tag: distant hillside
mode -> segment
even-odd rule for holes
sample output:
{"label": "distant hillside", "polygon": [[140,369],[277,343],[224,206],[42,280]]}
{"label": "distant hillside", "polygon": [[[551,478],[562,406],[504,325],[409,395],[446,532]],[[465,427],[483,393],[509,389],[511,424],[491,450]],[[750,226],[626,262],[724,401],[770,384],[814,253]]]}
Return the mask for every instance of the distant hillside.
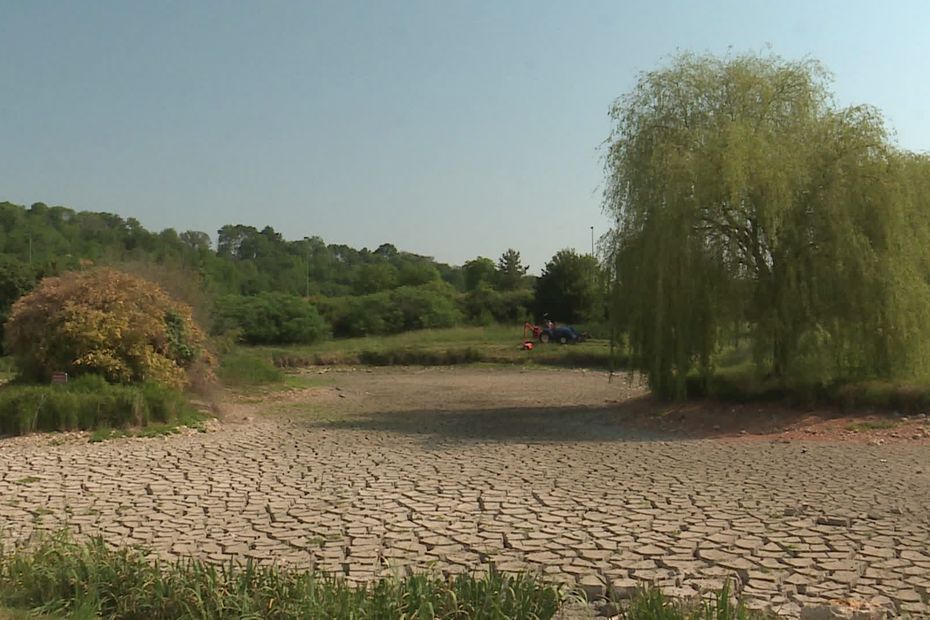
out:
{"label": "distant hillside", "polygon": [[374,250],[327,243],[317,236],[289,242],[271,227],[261,229],[240,225],[226,225],[219,230],[217,248],[212,247],[210,236],[204,232],[167,229],[157,233],[146,230],[134,217],[125,219],[115,214],[82,211],[36,203],[28,208],[3,201],[0,205],[0,255],[4,262],[22,264],[41,276],[79,267],[82,261],[104,264],[147,262],[177,266],[195,271],[201,275],[214,293],[248,295],[264,292],[334,296],[367,294],[409,285],[418,285],[441,279],[459,290],[465,290],[461,268],[437,262],[431,258],[397,250],[387,242]]}
{"label": "distant hillside", "polygon": [[[26,207],[3,201],[0,205],[0,326],[15,300],[33,288],[42,277],[96,265],[113,266],[156,281],[173,296],[191,304],[200,323],[217,333],[256,330],[270,322],[283,322],[278,331],[285,331],[287,319],[272,314],[312,305],[321,312],[330,334],[341,336],[393,333],[410,329],[499,322],[520,323],[536,311],[535,277],[529,276],[517,250],[509,249],[496,261],[480,256],[458,267],[438,262],[429,257],[405,252],[386,242],[373,250],[326,243],[316,236],[290,242],[271,227],[224,225],[218,232],[216,248],[208,234],[198,231],[147,231],[137,220],[108,213],[85,212],[39,203]],[[543,298],[548,309],[571,320],[578,316],[598,316],[593,296],[579,293],[579,283],[590,289],[595,281],[596,261],[564,251],[557,254],[546,268],[552,272]],[[582,313],[571,308],[583,304]]]}

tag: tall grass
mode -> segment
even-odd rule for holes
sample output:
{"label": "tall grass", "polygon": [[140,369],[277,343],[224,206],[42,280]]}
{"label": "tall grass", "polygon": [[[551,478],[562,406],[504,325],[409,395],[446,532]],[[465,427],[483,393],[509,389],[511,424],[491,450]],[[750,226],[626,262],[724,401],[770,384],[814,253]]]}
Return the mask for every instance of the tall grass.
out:
{"label": "tall grass", "polygon": [[9,384],[0,386],[0,435],[17,435],[40,431],[88,430],[98,428],[121,428],[129,426],[144,426],[154,422],[171,423],[192,416],[192,409],[183,393],[154,383],[130,386],[110,384],[98,376],[87,375],[63,385],[27,385]]}
{"label": "tall grass", "polygon": [[729,582],[711,600],[706,599],[697,604],[691,602],[674,600],[664,595],[660,589],[656,588],[641,589],[621,616],[629,620],[749,620],[760,619],[765,616],[751,612],[740,602],[733,602]]}
{"label": "tall grass", "polygon": [[65,615],[77,611],[97,617],[147,620],[187,618],[219,619],[226,618],[438,618],[553,618],[561,602],[558,589],[541,584],[525,576],[507,576],[492,570],[482,577],[463,575],[448,579],[418,575],[401,580],[383,579],[370,586],[353,587],[341,580],[308,572],[296,572],[274,567],[259,567],[253,564],[218,566],[194,560],[170,563],[149,562],[139,549],[110,550],[100,538],[79,544],[63,533],[44,540],[30,550],[15,552],[0,558],[0,605]]}
{"label": "tall grass", "polygon": [[278,383],[284,380],[284,375],[280,369],[274,365],[268,355],[259,350],[252,350],[244,348],[235,348],[223,355],[217,374],[220,380],[228,386],[243,386],[243,387]]}
{"label": "tall grass", "polygon": [[[272,619],[313,618],[392,619],[396,618],[503,619],[553,619],[566,599],[564,590],[529,576],[502,574],[492,567],[480,575],[463,574],[449,579],[421,574],[400,578],[383,578],[368,585],[354,586],[338,578],[311,572],[290,571],[280,567],[261,567],[252,563],[217,565],[195,560],[168,562],[150,561],[142,548],[110,549],[100,537],[80,542],[64,531],[41,538],[32,546],[0,553],[0,619],[8,608],[12,617],[25,612],[77,618],[115,618],[135,620],[266,618]],[[621,616],[630,620],[748,620],[762,617],[747,611],[740,603],[734,603],[726,587],[712,599],[696,604],[669,599],[656,589],[641,590],[621,609]]]}
{"label": "tall grass", "polygon": [[5,356],[7,357],[0,357],[0,385],[13,380],[16,374],[16,369],[12,357]]}
{"label": "tall grass", "polygon": [[730,402],[780,401],[792,406],[829,406],[848,410],[865,409],[918,413],[930,410],[930,380],[909,381],[850,377],[823,376],[816,373],[776,376],[767,373],[753,360],[752,352],[745,343],[735,343],[727,347],[717,356],[713,373],[706,378],[693,371],[687,378],[687,394],[694,397],[707,397]]}
{"label": "tall grass", "polygon": [[697,397],[708,397],[727,402],[739,402],[780,401],[792,406],[831,406],[846,410],[872,409],[905,413],[921,413],[930,410],[930,383],[910,383],[897,381],[879,380],[851,381],[837,380],[826,383],[809,380],[761,377],[752,365],[743,364],[738,366],[721,368],[707,379],[694,375],[688,376],[688,394]]}

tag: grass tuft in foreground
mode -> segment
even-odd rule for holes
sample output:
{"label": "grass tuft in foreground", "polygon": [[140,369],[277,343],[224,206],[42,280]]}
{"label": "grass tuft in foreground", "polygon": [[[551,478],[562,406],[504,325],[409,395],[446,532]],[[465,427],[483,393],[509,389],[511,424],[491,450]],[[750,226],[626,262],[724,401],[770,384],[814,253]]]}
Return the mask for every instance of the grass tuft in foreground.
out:
{"label": "grass tuft in foreground", "polygon": [[110,550],[100,538],[82,544],[60,533],[29,549],[8,554],[0,558],[0,607],[82,617],[141,619],[300,618],[553,618],[562,599],[557,588],[540,584],[525,576],[507,576],[493,570],[481,577],[462,575],[449,580],[421,575],[398,580],[384,579],[368,587],[354,587],[331,577],[251,564],[219,566],[192,560],[167,564],[148,561],[143,552],[136,549]]}
{"label": "grass tuft in foreground", "polygon": [[[0,554],[0,619],[33,617],[108,618],[134,619],[315,618],[392,619],[396,618],[503,619],[553,619],[566,599],[562,590],[525,575],[506,575],[491,568],[482,576],[462,575],[447,579],[423,575],[380,580],[369,586],[353,586],[340,579],[310,572],[289,571],[279,567],[259,567],[253,564],[219,566],[194,560],[163,563],[150,561],[143,550],[136,548],[110,549],[100,537],[79,543],[64,531],[41,539],[32,547]],[[726,587],[712,600],[693,606],[670,599],[654,589],[640,591],[621,614],[627,620],[747,620],[760,617],[733,603]]]}
{"label": "grass tuft in foreground", "polygon": [[765,617],[749,611],[740,603],[733,603],[728,583],[712,600],[705,600],[699,604],[689,604],[674,600],[664,595],[661,590],[654,588],[640,590],[633,599],[629,608],[621,615],[628,620],[759,620]]}

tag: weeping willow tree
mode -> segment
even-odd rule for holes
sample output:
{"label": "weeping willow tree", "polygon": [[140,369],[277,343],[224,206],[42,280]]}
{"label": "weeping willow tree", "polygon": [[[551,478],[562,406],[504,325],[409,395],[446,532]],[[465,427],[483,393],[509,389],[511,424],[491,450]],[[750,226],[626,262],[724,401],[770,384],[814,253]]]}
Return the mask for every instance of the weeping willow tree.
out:
{"label": "weeping willow tree", "polygon": [[655,393],[667,397],[685,396],[687,376],[711,377],[721,345],[739,336],[749,339],[759,368],[767,375],[829,381],[848,378],[913,376],[927,371],[930,328],[927,243],[927,158],[894,150],[878,112],[869,106],[838,108],[832,101],[826,72],[815,61],[789,62],[776,57],[745,56],[734,58],[682,55],[668,67],[642,75],[635,88],[612,105],[613,130],[608,142],[606,208],[616,219],[612,258],[617,306],[612,313],[618,327],[627,335],[634,364],[647,375]]}

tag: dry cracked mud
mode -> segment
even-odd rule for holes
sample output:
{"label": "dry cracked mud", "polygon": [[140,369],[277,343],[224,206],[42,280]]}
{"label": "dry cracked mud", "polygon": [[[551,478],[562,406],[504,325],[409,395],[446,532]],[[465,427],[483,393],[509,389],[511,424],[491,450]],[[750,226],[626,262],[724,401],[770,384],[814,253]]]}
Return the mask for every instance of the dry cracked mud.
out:
{"label": "dry cracked mud", "polygon": [[733,579],[751,606],[793,618],[819,604],[855,601],[915,617],[930,617],[930,443],[924,440],[886,443],[787,440],[779,436],[691,438],[631,423],[652,405],[637,385],[593,373],[473,368],[328,372],[316,387],[233,401],[219,430],[157,439],[122,439],[88,444],[86,436],[38,436],[0,440],[0,523],[6,543],[24,541],[36,533],[67,527],[80,534],[101,534],[112,544],[141,544],[166,557],[196,556],[219,562],[243,558],[335,572],[357,582],[418,569],[452,573],[473,570],[493,561],[502,570],[532,570],[600,596],[609,588],[622,597],[644,582],[661,586],[674,595],[691,598]]}

